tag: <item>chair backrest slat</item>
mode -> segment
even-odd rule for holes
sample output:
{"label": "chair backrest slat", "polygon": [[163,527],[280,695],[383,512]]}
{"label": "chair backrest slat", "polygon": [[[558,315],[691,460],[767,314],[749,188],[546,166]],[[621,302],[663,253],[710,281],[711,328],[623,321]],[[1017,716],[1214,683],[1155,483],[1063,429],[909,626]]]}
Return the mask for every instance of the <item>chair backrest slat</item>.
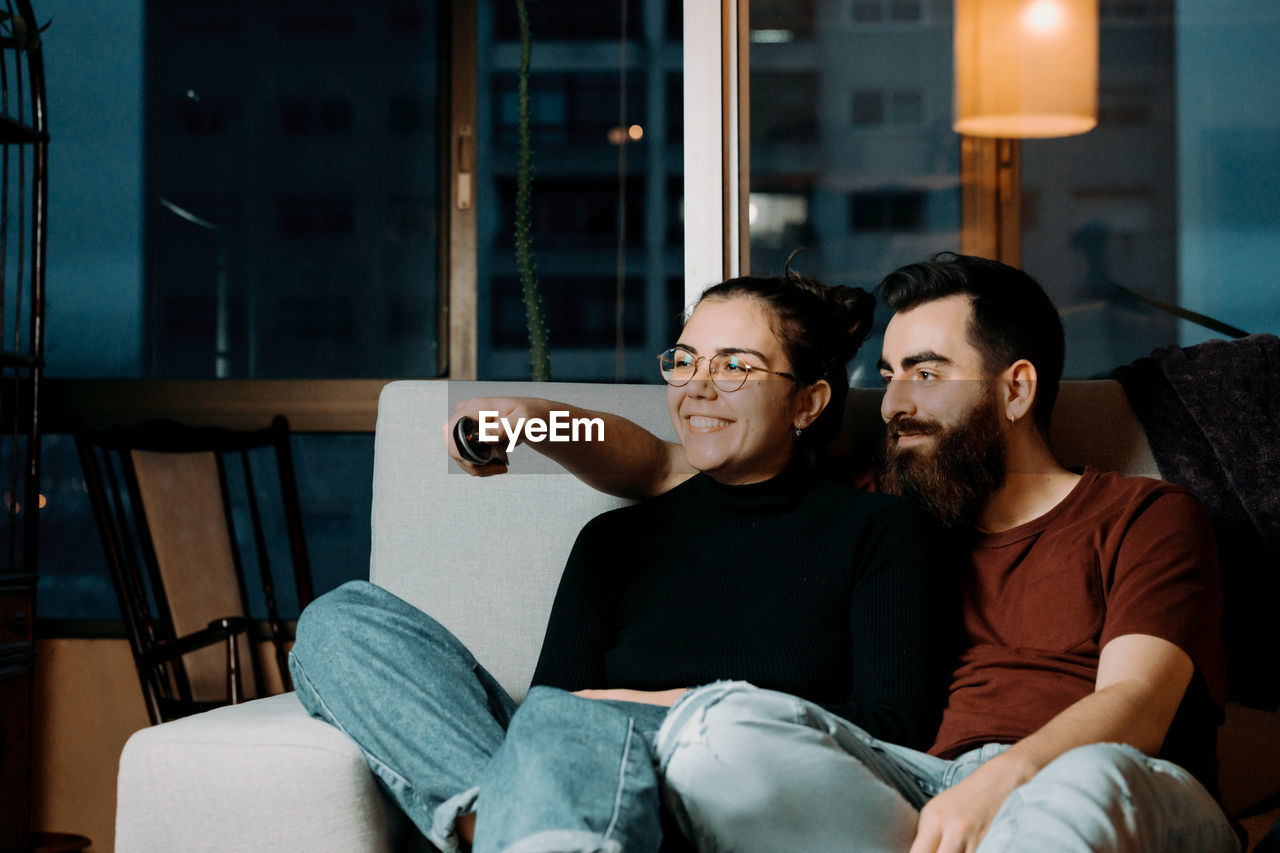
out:
{"label": "chair backrest slat", "polygon": [[134,602],[132,607],[124,608],[126,616],[133,619],[141,633],[152,641],[156,639],[151,606],[147,592],[148,586],[143,577],[143,571],[139,563],[143,558],[130,524],[128,506],[121,485],[126,476],[124,469],[128,463],[117,456],[103,451],[94,451],[102,456],[103,472],[109,498],[109,510],[112,527],[118,537],[116,547],[116,561],[125,575],[117,583],[118,590],[132,598]]}
{"label": "chair backrest slat", "polygon": [[[258,502],[250,458],[248,452],[240,452],[241,457],[247,506],[253,534],[259,574],[264,596],[269,635],[278,654],[283,654],[283,643],[281,639],[281,629],[268,546]],[[286,661],[278,660],[286,688],[291,688],[291,682]]]}
{"label": "chair backrest slat", "polygon": [[305,544],[305,537],[295,469],[293,462],[291,443],[292,438],[287,419],[283,416],[278,415],[273,419],[271,428],[279,481],[283,500],[292,558],[295,568],[295,583],[298,602],[309,602],[315,598],[308,554]]}

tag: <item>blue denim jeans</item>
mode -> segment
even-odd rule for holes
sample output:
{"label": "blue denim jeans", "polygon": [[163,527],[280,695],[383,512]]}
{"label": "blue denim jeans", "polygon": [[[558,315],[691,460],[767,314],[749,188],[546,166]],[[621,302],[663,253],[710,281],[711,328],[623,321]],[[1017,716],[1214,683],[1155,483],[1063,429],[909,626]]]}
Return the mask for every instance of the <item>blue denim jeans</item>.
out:
{"label": "blue denim jeans", "polygon": [[[714,684],[690,692],[673,708],[658,735],[659,772],[666,783],[663,793],[683,830],[701,851],[843,853],[854,851],[908,851],[914,837],[919,809],[933,796],[960,782],[1007,745],[988,744],[950,761],[879,741],[850,723],[804,700],[738,682]],[[1097,744],[1068,751],[1011,794],[996,815],[978,849],[979,853],[1028,850],[1037,853],[1167,853],[1171,851],[1239,853],[1239,842],[1218,804],[1192,776],[1176,766],[1118,744]]]}
{"label": "blue denim jeans", "polygon": [[658,706],[589,700],[553,688],[534,687],[519,707],[452,634],[419,610],[371,583],[351,582],[313,601],[300,618],[289,664],[300,701],[312,715],[338,727],[359,745],[379,782],[433,844],[442,850],[457,849],[456,818],[474,811],[477,816],[473,846],[474,851],[644,853],[658,850],[661,842],[660,803],[652,743],[667,710]]}

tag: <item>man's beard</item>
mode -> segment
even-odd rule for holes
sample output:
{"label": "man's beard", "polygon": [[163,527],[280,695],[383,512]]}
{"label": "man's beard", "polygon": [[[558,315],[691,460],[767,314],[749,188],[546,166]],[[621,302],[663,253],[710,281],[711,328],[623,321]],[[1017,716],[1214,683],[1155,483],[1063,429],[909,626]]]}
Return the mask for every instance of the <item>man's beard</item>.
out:
{"label": "man's beard", "polygon": [[[955,426],[945,427],[937,422],[902,417],[890,422],[877,469],[879,486],[884,491],[905,496],[951,530],[973,528],[985,502],[1003,482],[1005,477],[1005,444],[994,397],[985,388],[979,400]],[[923,434],[935,436],[932,449],[899,448],[895,440],[900,433]]]}

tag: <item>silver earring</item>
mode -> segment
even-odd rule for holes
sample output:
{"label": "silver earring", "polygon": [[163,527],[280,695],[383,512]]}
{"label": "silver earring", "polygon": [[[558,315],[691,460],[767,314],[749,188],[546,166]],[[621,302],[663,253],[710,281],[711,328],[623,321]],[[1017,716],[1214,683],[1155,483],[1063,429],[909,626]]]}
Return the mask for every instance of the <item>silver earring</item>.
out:
{"label": "silver earring", "polygon": [[802,430],[799,426],[795,428],[795,433],[796,437],[800,437],[802,434]]}
{"label": "silver earring", "polygon": [[1016,417],[1013,413],[1009,415],[1009,420],[1011,424],[1017,423],[1016,422]]}

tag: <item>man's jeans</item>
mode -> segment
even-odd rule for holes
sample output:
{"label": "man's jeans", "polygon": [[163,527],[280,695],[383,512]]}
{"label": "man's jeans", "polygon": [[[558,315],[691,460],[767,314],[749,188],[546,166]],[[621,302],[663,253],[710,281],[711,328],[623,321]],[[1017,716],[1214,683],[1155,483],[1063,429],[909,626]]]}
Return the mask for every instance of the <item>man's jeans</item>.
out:
{"label": "man's jeans", "polygon": [[587,700],[553,688],[533,688],[517,711],[516,704],[455,637],[427,615],[372,583],[351,582],[313,601],[300,618],[289,663],[299,698],[311,714],[340,728],[360,746],[377,778],[424,834],[441,850],[457,849],[456,817],[476,811],[474,851],[644,853],[658,850],[661,840],[660,807],[652,744],[667,709],[651,705]]}
{"label": "man's jeans", "polygon": [[[672,710],[658,735],[659,771],[676,818],[701,851],[843,853],[854,851],[908,851],[914,836],[920,807],[935,795],[955,785],[1008,746],[992,743],[950,761],[876,740],[861,729],[807,701],[738,682],[714,684],[688,693]],[[1239,843],[1219,806],[1198,782],[1179,767],[1117,744],[1097,744],[1066,752],[1008,798],[998,812],[977,851],[1033,851],[1037,853],[1138,853],[1239,853]]]}

